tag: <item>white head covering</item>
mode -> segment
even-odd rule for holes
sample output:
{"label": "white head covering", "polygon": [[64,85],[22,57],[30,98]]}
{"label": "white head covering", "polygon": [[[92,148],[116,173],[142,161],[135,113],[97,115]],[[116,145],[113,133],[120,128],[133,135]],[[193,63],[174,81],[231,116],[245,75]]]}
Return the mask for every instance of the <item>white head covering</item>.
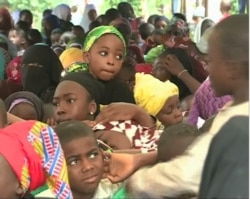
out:
{"label": "white head covering", "polygon": [[197,44],[196,42],[196,47],[198,48],[201,53],[206,54],[207,54],[208,48],[208,40],[212,33],[214,29],[214,26],[213,26],[209,28],[205,31],[200,40]]}
{"label": "white head covering", "polygon": [[82,19],[80,24],[83,28],[85,31],[86,33],[89,29],[89,24],[92,22],[89,20],[88,13],[89,11],[93,9],[97,9],[96,8],[94,4],[87,4],[85,7]]}
{"label": "white head covering", "polygon": [[69,6],[66,4],[61,4],[57,6],[53,9],[52,14],[56,16],[60,19],[66,21],[68,20],[68,16],[71,14],[71,10]]}
{"label": "white head covering", "polygon": [[204,18],[200,21],[199,22],[196,26],[194,32],[194,36],[193,40],[196,44],[197,43],[200,41],[201,37],[201,32],[202,26],[205,20],[210,19],[208,20],[213,20],[207,17],[205,18]]}
{"label": "white head covering", "polygon": [[199,6],[197,7],[196,7],[193,13],[193,17],[205,17],[205,8],[203,6]]}
{"label": "white head covering", "polygon": [[20,14],[20,10],[16,10],[12,12],[11,11],[11,15],[13,22],[14,26],[19,20]]}

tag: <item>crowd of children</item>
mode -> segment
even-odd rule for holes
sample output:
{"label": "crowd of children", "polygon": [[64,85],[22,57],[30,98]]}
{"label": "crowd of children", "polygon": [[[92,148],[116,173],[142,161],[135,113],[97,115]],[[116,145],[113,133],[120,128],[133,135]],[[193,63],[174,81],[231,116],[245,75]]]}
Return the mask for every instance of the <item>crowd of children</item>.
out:
{"label": "crowd of children", "polygon": [[[16,21],[6,8],[0,8],[0,156],[0,197],[21,199],[30,198],[83,198],[87,199],[100,198],[114,198],[118,199],[133,198],[248,198],[248,188],[248,157],[241,155],[247,153],[248,124],[249,64],[248,27],[249,20],[246,14],[226,16],[216,25],[210,18],[203,18],[197,25],[192,39],[185,15],[176,12],[171,19],[157,15],[150,16],[147,22],[135,16],[133,9],[129,3],[123,1],[116,8],[111,8],[103,15],[98,16],[94,8],[88,10],[86,22],[88,27],[71,23],[71,11],[69,5],[61,4],[51,10],[44,11],[42,21],[42,32],[32,28],[33,14],[28,10],[21,11]],[[236,164],[231,155],[238,156],[242,166]],[[232,143],[234,138],[237,144],[243,139],[241,148]],[[223,12],[227,6],[223,0],[221,5]],[[232,175],[230,179],[224,179],[228,175]],[[238,190],[239,181],[243,184]],[[234,148],[229,150],[231,143]],[[239,128],[239,138],[236,132]],[[227,166],[224,172],[222,166]]]}

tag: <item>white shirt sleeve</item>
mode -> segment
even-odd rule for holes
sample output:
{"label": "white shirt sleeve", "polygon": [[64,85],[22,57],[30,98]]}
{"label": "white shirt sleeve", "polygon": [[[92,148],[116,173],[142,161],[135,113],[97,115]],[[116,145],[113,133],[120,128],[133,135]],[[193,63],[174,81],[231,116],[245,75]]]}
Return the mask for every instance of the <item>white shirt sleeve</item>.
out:
{"label": "white shirt sleeve", "polygon": [[146,167],[139,170],[129,179],[129,188],[133,197],[138,198],[142,195],[147,195],[153,198],[172,197],[178,196],[182,194],[191,193],[198,194],[199,184],[200,184],[202,171],[210,143],[214,135],[208,134],[202,134],[184,154],[173,159],[168,162],[159,163],[151,167]]}

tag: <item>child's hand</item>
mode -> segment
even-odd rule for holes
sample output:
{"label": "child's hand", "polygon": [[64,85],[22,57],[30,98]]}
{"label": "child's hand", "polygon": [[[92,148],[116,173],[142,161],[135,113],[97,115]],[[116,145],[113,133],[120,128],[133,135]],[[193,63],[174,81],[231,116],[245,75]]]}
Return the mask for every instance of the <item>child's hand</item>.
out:
{"label": "child's hand", "polygon": [[165,63],[166,68],[169,72],[177,77],[179,73],[180,74],[184,69],[185,71],[185,69],[181,63],[175,55],[167,55],[166,64]]}
{"label": "child's hand", "polygon": [[48,118],[46,123],[53,128],[57,125],[57,123],[54,117],[50,117],[52,118]]}
{"label": "child's hand", "polygon": [[89,126],[91,128],[93,128],[96,124],[96,122],[95,121],[87,120],[82,121]]}
{"label": "child's hand", "polygon": [[135,161],[135,155],[128,154],[114,153],[105,153],[106,152],[103,153],[105,162],[104,171],[105,177],[109,179],[112,183],[116,183],[121,182],[126,179],[136,170]]}
{"label": "child's hand", "polygon": [[111,104],[104,107],[103,108],[101,112],[96,118],[96,123],[106,123],[111,121],[126,120],[133,120],[143,126],[150,127],[154,126],[154,122],[150,116],[144,110],[138,106],[134,104],[126,103],[111,103]]}

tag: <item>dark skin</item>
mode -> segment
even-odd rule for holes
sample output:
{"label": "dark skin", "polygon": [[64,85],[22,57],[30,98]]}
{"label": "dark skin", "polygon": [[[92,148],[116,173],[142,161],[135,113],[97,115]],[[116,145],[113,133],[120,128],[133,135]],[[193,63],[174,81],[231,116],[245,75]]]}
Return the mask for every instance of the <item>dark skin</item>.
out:
{"label": "dark skin", "polygon": [[38,120],[37,112],[36,112],[35,108],[31,105],[27,103],[21,103],[17,105],[11,110],[11,114],[15,115],[16,116],[25,120]]}
{"label": "dark skin", "polygon": [[[234,99],[233,105],[235,105],[248,101],[249,97],[249,86],[248,73],[246,74],[247,69],[235,61],[231,61],[225,60],[219,50],[219,44],[215,41],[220,41],[220,34],[213,33],[210,38],[208,43],[209,47],[209,63],[208,70],[211,82],[211,86],[214,90],[217,97],[225,95],[232,95]],[[215,67],[219,65],[221,67]]]}
{"label": "dark skin", "polygon": [[0,157],[0,177],[1,175],[0,182],[0,194],[1,198],[8,198],[19,199],[23,193],[23,191],[20,185],[18,180],[10,166],[6,160],[1,154]]}
{"label": "dark skin", "polygon": [[[132,147],[132,146],[129,140],[125,134],[123,133],[117,132],[115,131],[105,130],[103,131],[97,131],[95,134],[96,138],[99,139],[105,143],[112,148],[112,149],[117,150],[131,149]],[[119,139],[119,143],[118,141]]]}
{"label": "dark skin", "polygon": [[164,162],[166,162],[184,153],[184,152],[193,141],[195,140],[196,136],[192,136],[192,135],[183,137],[176,135],[178,136],[170,136],[167,143],[164,143],[164,145],[158,146],[158,157],[159,161]]}
{"label": "dark skin", "polygon": [[69,179],[70,184],[74,199],[80,198],[89,199],[93,198],[93,197],[101,179],[103,174],[104,163],[102,154],[93,135],[90,136],[77,138],[72,140],[69,142],[62,144],[62,146],[65,156],[67,164]]}

